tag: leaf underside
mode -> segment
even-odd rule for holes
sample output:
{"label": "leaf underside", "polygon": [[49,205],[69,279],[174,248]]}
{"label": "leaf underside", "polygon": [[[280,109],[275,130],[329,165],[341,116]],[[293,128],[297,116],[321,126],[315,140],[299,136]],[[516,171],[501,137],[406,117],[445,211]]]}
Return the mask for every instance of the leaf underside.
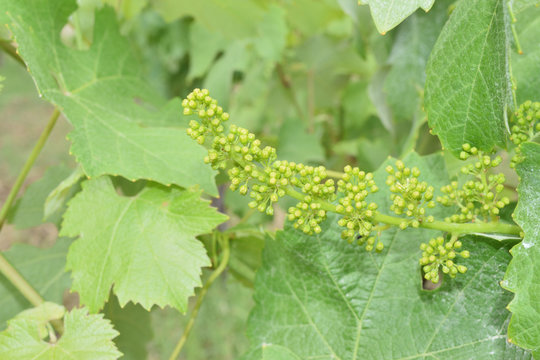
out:
{"label": "leaf underside", "polygon": [[504,15],[504,2],[499,0],[468,0],[460,1],[442,31],[431,53],[426,72],[425,107],[429,123],[434,133],[438,135],[444,147],[458,156],[462,145],[468,143],[482,150],[490,151],[495,145],[505,146],[505,112],[509,97],[509,78],[507,70],[507,45]]}
{"label": "leaf underside", "polygon": [[95,19],[93,43],[88,50],[82,51],[69,48],[61,42],[60,34],[69,16],[76,8],[76,0],[19,1],[15,0],[0,0],[0,19],[7,23],[18,45],[18,52],[27,65],[41,95],[59,108],[75,128],[68,137],[72,142],[71,152],[82,166],[86,174],[91,177],[107,174],[119,175],[132,180],[143,178],[167,184],[175,184],[186,187],[197,185],[213,195],[218,195],[213,178],[215,172],[207,166],[201,166],[206,151],[185,134],[179,98],[168,102],[158,96],[143,79],[142,69],[127,40],[120,35],[114,10],[107,6],[96,12]]}
{"label": "leaf underside", "polygon": [[79,236],[70,248],[66,265],[72,272],[73,284],[72,289],[79,293],[81,301],[93,312],[100,310],[108,298],[111,286],[123,307],[128,301],[140,304],[148,310],[154,305],[164,306],[170,305],[185,313],[188,298],[200,284],[201,267],[210,265],[204,246],[194,236],[210,231],[227,218],[200,199],[200,192],[166,188],[156,184],[148,185],[133,197],[120,196],[107,176],[83,182],[83,191],[72,200],[64,217],[61,233],[74,237]]}

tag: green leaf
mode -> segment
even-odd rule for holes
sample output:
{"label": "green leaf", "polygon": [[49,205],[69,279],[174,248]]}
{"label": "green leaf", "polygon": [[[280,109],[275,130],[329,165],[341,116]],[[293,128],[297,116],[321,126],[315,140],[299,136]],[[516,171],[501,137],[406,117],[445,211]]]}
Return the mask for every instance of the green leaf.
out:
{"label": "green leaf", "polygon": [[213,178],[214,172],[207,166],[200,166],[206,152],[189,138],[182,129],[186,124],[182,121],[180,101],[175,99],[167,103],[142,80],[142,69],[129,44],[119,33],[114,11],[107,6],[96,12],[92,46],[86,51],[80,51],[66,47],[60,39],[60,33],[69,16],[76,8],[76,0],[51,0],[34,2],[11,0],[0,0],[0,8],[7,11],[8,24],[19,46],[17,50],[26,63],[41,95],[60,108],[75,128],[69,137],[73,144],[71,150],[88,176],[95,177],[104,174],[121,175],[131,180],[143,178],[167,184],[175,184],[186,187],[198,184],[213,196],[217,193]]}
{"label": "green leaf", "polygon": [[501,286],[516,294],[507,308],[513,313],[508,330],[509,341],[526,349],[531,349],[535,357],[540,357],[540,304],[538,300],[538,294],[540,290],[540,225],[539,221],[540,215],[540,144],[526,143],[522,145],[522,152],[525,157],[524,161],[515,167],[522,181],[518,187],[519,201],[513,216],[515,220],[522,228],[525,234],[523,241],[511,249],[512,258]]}
{"label": "green leaf", "polygon": [[123,307],[120,306],[116,297],[112,296],[105,306],[103,311],[105,318],[109,319],[114,327],[120,334],[114,340],[117,347],[123,353],[122,360],[144,360],[148,358],[146,347],[152,338],[151,322],[150,313],[138,305],[130,303]]}
{"label": "green leaf", "polygon": [[65,214],[61,234],[78,237],[69,250],[67,266],[72,271],[73,283],[72,289],[79,293],[81,301],[93,312],[100,310],[108,298],[111,286],[122,307],[129,301],[141,304],[146,310],[155,305],[163,306],[170,305],[185,313],[187,300],[194,292],[194,287],[201,285],[201,267],[210,265],[204,247],[194,236],[209,232],[227,218],[199,198],[201,193],[150,184],[133,197],[123,197],[117,194],[109,177],[101,177],[82,183],[83,191],[72,199]]}
{"label": "green leaf", "polygon": [[[10,210],[8,214],[8,222],[13,224],[19,229],[23,229],[33,227],[41,224],[45,222],[45,212],[44,208],[46,200],[50,192],[70,174],[70,169],[63,166],[56,166],[48,169],[45,173],[42,178],[31,184],[25,191],[23,195]],[[47,220],[56,224],[60,222],[61,217],[63,210],[64,201],[61,201],[56,209],[49,216]]]}
{"label": "green leaf", "polygon": [[523,53],[523,54],[512,53],[512,72],[517,84],[517,102],[521,103],[527,100],[540,101],[540,71],[540,47],[537,42],[540,37],[540,12],[539,1],[536,0],[532,1],[517,1],[513,2],[514,14],[517,20],[515,24],[517,34]]}
{"label": "green leaf", "polygon": [[387,62],[392,66],[384,81],[384,88],[387,95],[388,102],[397,119],[411,119],[419,111],[421,104],[421,95],[423,91],[425,79],[425,69],[430,52],[447,18],[447,9],[452,0],[438,0],[431,11],[426,14],[418,12],[409,17],[397,30],[397,35]]}
{"label": "green leaf", "polygon": [[510,86],[507,70],[507,59],[506,27],[504,19],[504,2],[500,0],[467,0],[459,2],[442,31],[433,49],[426,70],[425,106],[430,126],[439,137],[444,147],[457,156],[461,150],[462,144],[467,143],[489,152],[495,145],[505,146],[505,114]]}
{"label": "green leaf", "polygon": [[421,8],[427,12],[432,7],[435,0],[410,0],[406,1],[398,0],[361,0],[360,2],[364,4],[368,4],[374,21],[377,28],[380,33],[384,34],[398,25],[419,8]]}
{"label": "green leaf", "polygon": [[[71,240],[62,238],[57,240],[56,244],[52,247],[47,249],[42,249],[32,246],[24,244],[14,244],[10,250],[3,253],[6,258],[45,300],[60,303],[62,302],[64,291],[69,288],[71,282],[69,276],[65,271],[66,256]],[[0,329],[5,328],[5,322],[21,311],[31,306],[30,304],[9,281],[0,275]]]}
{"label": "green leaf", "polygon": [[[385,248],[381,254],[368,253],[362,248],[342,240],[336,216],[330,216],[320,235],[307,236],[287,224],[284,231],[278,232],[275,239],[268,238],[263,254],[263,264],[257,275],[254,296],[256,304],[249,321],[248,333],[254,349],[245,359],[311,358],[324,359],[421,359],[425,358],[456,359],[530,359],[530,354],[506,342],[505,324],[510,316],[504,307],[510,296],[499,287],[498,280],[503,276],[505,263],[509,261],[508,245],[489,239],[472,236],[463,237],[464,247],[471,252],[471,257],[463,262],[469,271],[453,280],[447,277],[436,291],[423,291],[420,268],[417,261],[420,256],[419,244],[441,233],[423,229],[409,229],[402,231],[393,228],[381,233]],[[441,156],[421,158],[412,153],[406,160],[407,164],[419,166],[423,172],[421,178],[437,186],[446,180],[444,165]],[[382,184],[376,198],[382,212],[386,212],[390,203],[389,192]],[[385,179],[384,166],[374,174],[378,184]],[[263,349],[258,355],[256,348]]]}
{"label": "green leaf", "polygon": [[[94,315],[88,315],[87,309],[75,309],[64,315],[64,332],[59,340],[55,341],[51,339],[45,340],[46,332],[40,331],[44,329],[43,321],[60,319],[65,311],[59,304],[53,307],[46,303],[37,308],[21,314],[9,321],[8,329],[0,333],[0,358],[7,360],[111,360],[117,359],[122,355],[116,348],[112,340],[119,333],[112,328],[109,320],[104,320],[102,314]],[[41,316],[36,318],[38,312]]]}

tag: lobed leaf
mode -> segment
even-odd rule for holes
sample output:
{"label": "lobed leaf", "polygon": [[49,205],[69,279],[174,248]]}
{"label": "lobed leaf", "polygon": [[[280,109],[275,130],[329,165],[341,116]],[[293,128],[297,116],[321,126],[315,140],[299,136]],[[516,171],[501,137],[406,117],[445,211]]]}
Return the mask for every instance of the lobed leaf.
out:
{"label": "lobed leaf", "polygon": [[432,51],[426,70],[425,107],[430,125],[439,137],[444,147],[457,156],[461,150],[462,144],[468,143],[488,152],[496,145],[505,146],[505,115],[510,86],[507,65],[507,39],[504,9],[504,2],[499,0],[465,0],[459,2],[442,31]]}
{"label": "lobed leaf", "polygon": [[[331,216],[320,235],[307,236],[287,224],[284,231],[278,232],[275,239],[268,238],[263,254],[263,264],[256,277],[255,290],[255,307],[248,322],[248,332],[253,348],[244,359],[402,359],[488,359],[530,359],[530,354],[508,343],[505,330],[509,315],[503,308],[511,295],[499,287],[498,280],[504,275],[505,263],[509,261],[508,244],[473,236],[463,238],[464,247],[471,252],[471,257],[464,263],[469,271],[453,280],[446,278],[436,291],[423,290],[418,259],[420,255],[419,244],[441,233],[425,229],[387,230],[381,234],[386,247],[381,254],[368,253],[357,245],[351,245],[341,239],[336,216]],[[445,181],[444,164],[440,156],[421,158],[412,153],[405,163],[421,167],[426,180],[434,184]],[[389,192],[381,185],[381,191],[376,194],[384,212],[389,204]],[[378,183],[385,177],[381,168],[374,174]],[[429,168],[435,170],[427,174]]]}
{"label": "lobed leaf", "polygon": [[513,216],[515,220],[522,228],[525,234],[523,241],[511,249],[512,258],[501,286],[515,294],[507,308],[513,313],[508,330],[509,341],[526,349],[530,349],[535,357],[540,357],[540,304],[538,295],[540,291],[540,225],[539,221],[540,215],[540,144],[526,143],[522,145],[522,152],[525,157],[525,161],[517,165],[516,169],[521,179],[520,185],[518,186],[519,200]]}
{"label": "lobed leaf", "polygon": [[190,139],[184,132],[179,99],[175,99],[167,103],[142,80],[142,69],[127,40],[120,35],[114,10],[107,6],[96,12],[94,30],[93,43],[87,51],[79,51],[68,47],[61,42],[60,34],[69,16],[76,8],[75,0],[20,1],[14,0],[0,0],[1,15],[0,19],[7,23],[18,45],[18,52],[25,61],[41,95],[59,108],[74,127],[68,138],[73,142],[71,150],[88,176],[93,177],[105,174],[121,175],[132,180],[143,178],[167,184],[175,184],[186,187],[198,184],[206,191],[213,195],[218,195],[213,178],[214,173],[209,167],[200,165],[205,155],[205,150]]}
{"label": "lobed leaf", "polygon": [[83,183],[81,192],[71,200],[62,225],[61,234],[80,238],[70,247],[66,267],[72,271],[73,284],[72,289],[79,293],[81,301],[92,313],[101,309],[108,298],[112,287],[122,307],[129,301],[141,304],[146,310],[155,305],[163,306],[170,305],[185,313],[188,299],[194,292],[194,287],[201,285],[201,267],[210,265],[205,249],[194,236],[209,232],[227,218],[200,199],[200,192],[167,188],[151,183],[131,198],[118,195],[109,177],[101,177]]}

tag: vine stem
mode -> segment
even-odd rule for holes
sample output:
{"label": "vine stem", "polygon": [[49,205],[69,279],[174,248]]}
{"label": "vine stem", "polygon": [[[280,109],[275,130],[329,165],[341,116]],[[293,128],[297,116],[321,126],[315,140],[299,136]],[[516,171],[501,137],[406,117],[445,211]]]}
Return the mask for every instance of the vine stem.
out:
{"label": "vine stem", "polygon": [[223,256],[221,261],[218,267],[214,270],[205,283],[198,297],[195,305],[193,309],[186,327],[182,336],[178,342],[169,359],[170,360],[175,360],[179,355],[191,331],[201,306],[208,291],[210,287],[213,283],[223,272],[226,268],[228,264],[230,257],[229,237],[224,237],[222,244],[223,248]]}
{"label": "vine stem", "polygon": [[55,108],[45,128],[41,134],[30,155],[18,176],[9,194],[0,211],[0,230],[1,230],[5,222],[9,210],[15,199],[27,176],[35,161],[40,153],[57,121],[60,114],[59,110]]}
{"label": "vine stem", "polygon": [[[0,211],[0,231],[4,225],[8,212],[34,163],[40,153],[50,134],[60,114],[59,110],[55,108],[45,128],[41,134],[32,151],[17,178],[9,194]],[[0,251],[0,273],[34,306],[39,306],[45,301],[41,296],[8,261]],[[54,328],[60,335],[63,331],[63,324],[59,321],[51,321]]]}
{"label": "vine stem", "polygon": [[[451,223],[443,221],[438,221],[436,220],[432,222],[423,222],[419,224],[419,227],[430,229],[443,231],[451,233],[495,233],[515,235],[520,235],[521,229],[515,225],[496,222],[478,223]],[[399,226],[404,219],[404,218],[387,215],[376,211],[373,219],[374,221],[391,225]],[[287,195],[299,200],[303,201],[306,196],[290,187],[286,189]],[[320,201],[323,210],[339,213],[336,206],[328,202]]]}

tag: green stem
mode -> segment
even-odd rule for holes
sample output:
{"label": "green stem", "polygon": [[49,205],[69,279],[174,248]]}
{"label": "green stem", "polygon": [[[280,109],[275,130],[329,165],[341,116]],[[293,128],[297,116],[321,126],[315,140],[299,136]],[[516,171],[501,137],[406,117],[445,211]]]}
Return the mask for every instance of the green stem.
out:
{"label": "green stem", "polygon": [[[44,130],[40,136],[24,166],[17,178],[9,194],[0,211],[0,231],[4,225],[8,212],[25,180],[29,172],[47,140],[60,114],[59,110],[55,108]],[[0,251],[0,273],[34,306],[38,306],[45,301],[41,296],[8,261]],[[56,331],[60,334],[64,331],[62,321],[56,320],[51,322]]]}
{"label": "green stem", "polygon": [[40,153],[50,134],[60,114],[59,110],[55,108],[55,109],[48,122],[44,130],[41,134],[30,155],[18,176],[9,194],[0,211],[0,230],[1,230],[7,217],[8,212],[16,197],[26,178],[36,159]]}
{"label": "green stem", "polygon": [[222,260],[219,265],[212,273],[209,277],[201,290],[194,308],[193,309],[191,314],[187,325],[182,336],[176,346],[169,360],[175,360],[179,355],[191,331],[197,316],[206,294],[208,290],[213,283],[223,272],[226,268],[228,264],[230,256],[229,238],[225,236],[223,243],[223,255]]}
{"label": "green stem", "polygon": [[[435,221],[431,222],[424,222],[420,223],[419,227],[430,229],[443,231],[451,233],[494,233],[514,235],[520,235],[521,229],[515,225],[497,222],[479,223],[452,223],[441,221]],[[387,215],[376,211],[373,220],[376,222],[399,226],[402,221],[403,223],[404,218]],[[305,197],[305,195],[289,187],[286,190],[286,194],[296,199],[303,201]],[[336,206],[326,201],[320,201],[322,210],[338,213]]]}
{"label": "green stem", "polygon": [[20,274],[9,262],[3,255],[4,254],[0,253],[0,272],[21,294],[34,306],[38,306],[42,304],[44,300],[41,296]]}

